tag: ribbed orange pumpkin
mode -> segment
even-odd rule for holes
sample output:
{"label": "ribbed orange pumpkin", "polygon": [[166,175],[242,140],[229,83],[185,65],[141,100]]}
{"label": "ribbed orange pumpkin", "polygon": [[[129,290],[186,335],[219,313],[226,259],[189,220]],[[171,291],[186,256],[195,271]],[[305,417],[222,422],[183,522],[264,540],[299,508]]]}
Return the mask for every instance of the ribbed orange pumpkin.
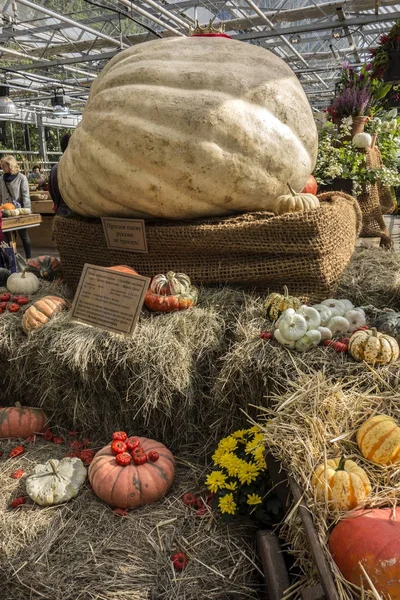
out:
{"label": "ribbed orange pumpkin", "polygon": [[131,274],[135,275],[139,275],[136,270],[131,267],[124,265],[119,265],[117,266],[109,267],[110,270],[118,271],[119,272]]}
{"label": "ribbed orange pumpkin", "polygon": [[11,210],[15,209],[15,208],[14,204],[10,203],[6,203],[0,206],[0,210]]}
{"label": "ribbed orange pumpkin", "polygon": [[156,502],[166,494],[172,483],[175,472],[175,463],[173,455],[163,444],[151,439],[139,437],[140,445],[146,453],[153,451],[159,452],[159,459],[155,462],[147,462],[142,465],[136,465],[132,463],[126,466],[120,466],[116,461],[116,457],[111,448],[111,443],[105,447],[96,454],[89,468],[88,476],[94,492],[99,498],[111,506],[123,509],[131,509]]}
{"label": "ribbed orange pumpkin", "polygon": [[361,563],[379,594],[392,600],[400,600],[400,522],[396,520],[396,513],[388,508],[369,510],[357,511],[344,518],[333,530],[329,542],[329,548],[334,560],[345,579],[359,586],[362,580],[365,587],[370,588],[360,567]]}
{"label": "ribbed orange pumpkin", "polygon": [[21,326],[23,330],[27,334],[41,327],[45,324],[58,312],[59,312],[68,306],[67,302],[62,298],[55,296],[46,296],[37,301],[26,310],[23,317]]}
{"label": "ribbed orange pumpkin", "polygon": [[18,401],[14,407],[0,407],[0,438],[27,438],[36,433],[40,433],[46,427],[48,419],[45,413],[40,409],[28,407],[22,407]]}

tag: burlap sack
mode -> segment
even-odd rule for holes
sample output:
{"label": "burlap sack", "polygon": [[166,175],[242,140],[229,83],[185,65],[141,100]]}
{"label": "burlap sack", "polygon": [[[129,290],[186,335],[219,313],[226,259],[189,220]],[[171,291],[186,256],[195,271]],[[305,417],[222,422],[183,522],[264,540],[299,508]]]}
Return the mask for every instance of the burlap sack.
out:
{"label": "burlap sack", "polygon": [[[393,212],[395,208],[395,204],[388,187],[382,185],[372,184],[364,187],[363,191],[358,197],[359,202],[363,217],[363,224],[361,234],[362,237],[381,237],[381,246],[390,248],[392,244],[390,235],[382,215]],[[376,147],[366,149],[366,157],[367,167],[372,168],[378,168],[382,167],[382,162],[380,150]]]}
{"label": "burlap sack", "polygon": [[141,275],[151,276],[171,270],[187,273],[196,285],[227,284],[253,288],[263,292],[270,291],[281,291],[284,284],[288,286],[291,293],[300,296],[306,301],[318,301],[330,296],[340,276],[350,259],[361,227],[361,213],[357,203],[353,198],[342,193],[333,192],[320,195],[321,207],[316,210],[274,217],[270,212],[250,213],[224,218],[216,218],[205,221],[174,222],[170,221],[146,221],[146,234],[149,253],[145,255],[107,249],[105,238],[100,220],[71,217],[55,217],[54,238],[60,253],[65,278],[70,287],[76,289],[84,263],[108,266],[123,264],[134,266]]}

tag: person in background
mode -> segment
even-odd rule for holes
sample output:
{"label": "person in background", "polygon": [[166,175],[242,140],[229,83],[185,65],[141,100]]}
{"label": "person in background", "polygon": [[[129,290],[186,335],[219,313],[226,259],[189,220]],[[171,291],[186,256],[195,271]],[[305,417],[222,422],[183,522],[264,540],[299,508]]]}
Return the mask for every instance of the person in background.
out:
{"label": "person in background", "polygon": [[46,178],[42,171],[42,169],[40,165],[34,165],[32,169],[32,171],[28,176],[28,182],[31,184],[35,184],[37,185],[39,190],[44,189],[46,185]]}
{"label": "person in background", "polygon": [[[20,172],[19,166],[16,160],[13,156],[8,155],[1,158],[0,163],[3,173],[0,179],[0,204],[13,203],[16,208],[21,207],[31,209],[28,180],[26,176]],[[26,229],[19,229],[18,233],[23,245],[25,255],[27,259],[31,258],[31,243]],[[9,241],[7,234],[6,236],[7,241]]]}
{"label": "person in background", "polygon": [[[54,204],[53,208],[56,215],[63,216],[70,215],[72,211],[69,208],[63,200],[59,190],[58,181],[58,163],[52,167],[50,174],[49,181],[49,192]],[[64,153],[68,145],[71,135],[72,134],[66,134],[61,138],[60,145],[62,153]]]}

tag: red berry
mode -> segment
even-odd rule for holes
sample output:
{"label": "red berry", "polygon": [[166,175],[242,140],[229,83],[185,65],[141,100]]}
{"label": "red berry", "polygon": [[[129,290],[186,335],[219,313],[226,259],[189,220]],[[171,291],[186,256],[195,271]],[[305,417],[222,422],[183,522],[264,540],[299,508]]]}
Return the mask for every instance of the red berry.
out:
{"label": "red berry", "polygon": [[0,302],[0,309],[2,310],[6,310],[7,306],[7,302]]}
{"label": "red berry", "polygon": [[175,570],[182,571],[187,565],[188,561],[187,557],[184,553],[180,552],[178,552],[171,557],[172,562]]}
{"label": "red berry", "polygon": [[265,340],[272,339],[273,337],[273,333],[271,332],[261,332],[260,335],[261,338]]}
{"label": "red berry", "polygon": [[127,466],[131,463],[132,459],[131,455],[127,452],[123,452],[121,453],[116,455],[116,462],[121,466]]}
{"label": "red berry", "polygon": [[69,447],[75,450],[79,450],[82,449],[82,442],[77,440],[75,440],[69,443]]}
{"label": "red berry", "polygon": [[9,454],[9,458],[13,458],[21,455],[25,452],[25,448],[22,446],[17,446],[12,449]]}
{"label": "red berry", "polygon": [[140,441],[139,437],[135,436],[134,436],[127,438],[126,442],[128,450],[131,451],[140,446]]}
{"label": "red berry", "polygon": [[206,502],[209,505],[212,501],[214,497],[214,493],[210,493],[207,495]]}
{"label": "red berry", "polygon": [[197,498],[195,504],[196,508],[200,509],[203,508],[204,508],[204,503],[201,498]]}
{"label": "red berry", "polygon": [[127,451],[127,445],[122,441],[118,440],[114,440],[111,445],[111,449],[114,454],[116,454],[116,455]]}
{"label": "red berry", "polygon": [[85,448],[89,445],[93,443],[87,438],[83,438],[85,439],[82,439],[81,444],[82,442],[82,447]]}
{"label": "red berry", "polygon": [[68,435],[72,436],[76,436],[77,435],[77,431],[75,430],[70,430],[69,432],[68,430]]}
{"label": "red berry", "polygon": [[112,511],[117,515],[123,517],[127,516],[128,512],[126,509],[116,508]]}
{"label": "red berry", "polygon": [[159,457],[159,453],[155,451],[150,451],[147,456],[149,460],[149,461],[154,462],[158,461]]}
{"label": "red berry", "polygon": [[29,299],[28,297],[24,296],[14,296],[13,301],[19,305],[22,306],[28,304],[30,300]]}
{"label": "red berry", "polygon": [[54,436],[54,435],[51,429],[49,428],[45,430],[43,434],[43,439],[47,441],[52,441]]}
{"label": "red berry", "polygon": [[125,441],[126,440],[128,436],[127,436],[126,432],[122,431],[117,431],[112,434],[112,439],[115,440]]}
{"label": "red berry", "polygon": [[203,507],[197,509],[196,511],[196,515],[199,516],[203,516],[208,513],[207,509],[204,505]]}
{"label": "red berry", "polygon": [[53,436],[52,442],[55,444],[59,445],[64,443],[65,439],[61,437]]}
{"label": "red berry", "polygon": [[147,457],[142,447],[137,447],[132,451],[132,455],[134,463],[137,465],[141,465],[147,462]]}
{"label": "red berry", "polygon": [[14,479],[18,479],[24,476],[24,473],[22,469],[18,469],[9,476]]}
{"label": "red berry", "polygon": [[14,313],[18,312],[20,309],[20,305],[16,303],[10,303],[7,308],[9,312]]}
{"label": "red berry", "polygon": [[348,344],[350,340],[350,338],[346,337],[348,338],[343,338],[339,340],[342,343],[348,345]]}
{"label": "red berry", "polygon": [[185,505],[190,506],[194,506],[196,503],[196,498],[193,494],[189,493],[185,493],[183,497],[182,496],[182,501]]}
{"label": "red berry", "polygon": [[26,442],[28,442],[32,443],[36,441],[36,435],[32,435],[27,438],[26,437]]}
{"label": "red berry", "polygon": [[89,449],[85,449],[78,453],[78,457],[81,459],[85,466],[89,466],[93,460],[93,459],[95,455],[95,451]]}
{"label": "red berry", "polygon": [[16,498],[10,503],[10,507],[13,509],[17,508],[18,507],[21,505],[26,503],[26,499],[22,496]]}
{"label": "red berry", "polygon": [[9,293],[5,293],[1,295],[0,296],[0,301],[3,302],[8,302],[11,298],[11,294]]}

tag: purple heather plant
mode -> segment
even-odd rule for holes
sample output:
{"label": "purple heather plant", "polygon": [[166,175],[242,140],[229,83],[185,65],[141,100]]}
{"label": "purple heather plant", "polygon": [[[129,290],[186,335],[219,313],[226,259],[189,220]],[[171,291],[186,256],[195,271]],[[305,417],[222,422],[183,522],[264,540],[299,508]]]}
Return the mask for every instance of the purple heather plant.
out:
{"label": "purple heather plant", "polygon": [[372,97],[372,95],[367,88],[358,88],[353,86],[345,88],[341,94],[337,96],[330,107],[329,112],[334,116],[344,117],[351,116],[368,116]]}

